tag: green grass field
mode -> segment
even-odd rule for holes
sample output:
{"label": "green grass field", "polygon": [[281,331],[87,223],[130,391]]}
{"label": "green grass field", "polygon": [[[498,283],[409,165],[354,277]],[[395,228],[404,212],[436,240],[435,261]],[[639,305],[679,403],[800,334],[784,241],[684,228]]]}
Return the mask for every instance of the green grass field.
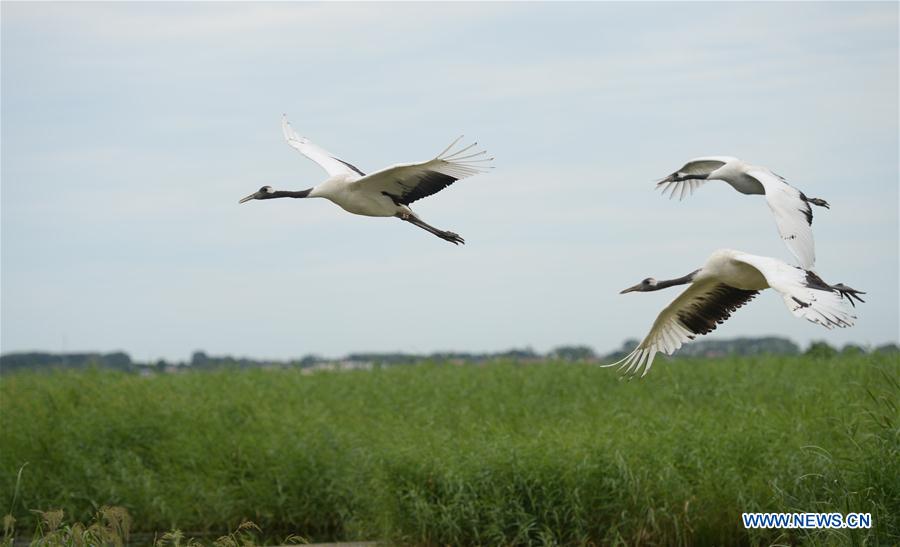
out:
{"label": "green grass field", "polygon": [[[720,544],[899,544],[900,538],[900,365],[896,356],[860,356],[820,360],[802,357],[660,362],[644,381],[620,382],[612,370],[589,365],[496,363],[479,367],[428,363],[363,372],[301,374],[295,370],[229,371],[143,377],[98,371],[7,375],[0,380],[0,501],[17,520],[19,533],[28,536],[34,527],[34,509],[64,509],[68,518],[87,520],[103,504],[128,508],[136,533],[180,529],[190,533],[223,533],[249,518],[273,538],[296,534],[312,540],[379,540],[415,544]],[[742,512],[872,512],[873,530],[745,531],[740,520]]]}

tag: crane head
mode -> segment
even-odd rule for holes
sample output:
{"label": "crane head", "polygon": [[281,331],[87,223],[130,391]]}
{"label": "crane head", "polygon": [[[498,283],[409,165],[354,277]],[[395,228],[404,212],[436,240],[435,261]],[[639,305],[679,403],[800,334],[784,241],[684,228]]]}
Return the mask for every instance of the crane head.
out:
{"label": "crane head", "polygon": [[691,180],[705,180],[709,178],[710,173],[696,173],[677,171],[671,174],[657,182],[657,186],[660,186],[664,184],[681,182]]}
{"label": "crane head", "polygon": [[258,199],[266,199],[267,196],[274,193],[273,187],[269,186],[262,186],[258,191],[243,198],[238,203],[243,203],[247,201]]}
{"label": "crane head", "polygon": [[625,289],[620,292],[620,294],[624,294],[630,292],[642,292],[651,291],[655,289],[657,285],[657,279],[650,277],[643,280],[639,283],[631,287]]}
{"label": "crane head", "polygon": [[662,179],[657,182],[657,186],[673,183],[677,183],[692,180],[704,180],[721,178],[723,174],[720,170],[722,167],[729,166],[735,167],[743,163],[736,158],[729,156],[709,156],[692,159],[675,172]]}

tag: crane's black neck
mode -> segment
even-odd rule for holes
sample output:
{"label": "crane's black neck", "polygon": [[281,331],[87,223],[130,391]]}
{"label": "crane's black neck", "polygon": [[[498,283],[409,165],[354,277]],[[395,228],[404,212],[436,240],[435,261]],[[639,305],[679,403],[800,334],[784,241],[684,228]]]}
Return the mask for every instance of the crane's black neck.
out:
{"label": "crane's black neck", "polygon": [[666,288],[673,286],[691,283],[697,274],[700,270],[698,269],[682,277],[668,280],[661,280],[656,283],[650,290],[658,290]]}
{"label": "crane's black neck", "polygon": [[312,188],[304,190],[298,191],[282,191],[284,190],[275,191],[261,195],[258,199],[263,199],[286,198],[286,197],[293,198],[307,198],[312,190]]}

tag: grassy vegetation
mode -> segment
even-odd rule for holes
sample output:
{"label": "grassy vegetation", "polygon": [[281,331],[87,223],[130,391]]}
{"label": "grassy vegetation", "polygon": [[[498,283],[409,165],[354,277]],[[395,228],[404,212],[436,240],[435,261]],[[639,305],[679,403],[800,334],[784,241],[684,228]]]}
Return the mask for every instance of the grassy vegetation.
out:
{"label": "grassy vegetation", "polygon": [[[613,371],[588,365],[499,363],[481,367],[428,364],[363,372],[302,374],[298,371],[241,371],[142,377],[106,372],[12,374],[0,380],[0,505],[15,517],[19,533],[34,531],[41,517],[31,509],[61,509],[71,518],[89,521],[102,506],[122,506],[132,515],[131,531],[223,534],[250,519],[273,537],[294,534],[313,540],[382,539],[413,544],[771,544],[897,544],[900,540],[900,366],[896,356],[862,356],[825,359],[772,357],[660,363],[644,381],[620,382]],[[828,512],[872,512],[874,530],[744,531],[740,516],[743,511]]]}

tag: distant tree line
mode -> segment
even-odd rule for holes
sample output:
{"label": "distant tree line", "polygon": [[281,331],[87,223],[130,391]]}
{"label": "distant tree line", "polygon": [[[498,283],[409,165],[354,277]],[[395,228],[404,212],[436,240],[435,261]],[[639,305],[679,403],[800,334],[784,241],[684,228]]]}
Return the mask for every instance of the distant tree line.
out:
{"label": "distant tree line", "polygon": [[[411,364],[426,361],[460,363],[479,363],[497,360],[510,360],[523,362],[548,360],[570,362],[611,362],[629,354],[640,341],[631,339],[624,342],[621,348],[605,355],[597,355],[592,348],[582,345],[566,345],[555,348],[544,355],[527,348],[488,353],[456,352],[437,352],[429,354],[387,353],[354,353],[338,359],[309,355],[284,361],[243,358],[228,356],[211,356],[202,351],[195,351],[188,362],[169,362],[165,360],[141,363],[133,361],[126,352],[100,353],[67,353],[57,354],[41,352],[11,353],[0,355],[0,374],[24,370],[46,370],[63,368],[82,369],[94,367],[128,372],[151,373],[173,372],[183,370],[204,370],[276,367],[285,368],[313,368],[322,366],[393,365]],[[839,349],[823,341],[814,342],[804,351],[790,339],[777,337],[698,340],[686,345],[676,353],[675,357],[703,357],[771,355],[807,355],[821,358],[868,353],[867,349],[855,344],[848,344]],[[886,344],[870,350],[877,353],[900,353],[898,344]]]}
{"label": "distant tree line", "polygon": [[11,353],[0,356],[0,372],[9,372],[26,369],[37,370],[41,369],[64,368],[82,369],[92,367],[108,368],[125,371],[133,371],[135,366],[128,354],[124,352],[116,352],[103,354],[99,353],[68,353],[58,354],[39,352],[26,352],[24,353]]}

